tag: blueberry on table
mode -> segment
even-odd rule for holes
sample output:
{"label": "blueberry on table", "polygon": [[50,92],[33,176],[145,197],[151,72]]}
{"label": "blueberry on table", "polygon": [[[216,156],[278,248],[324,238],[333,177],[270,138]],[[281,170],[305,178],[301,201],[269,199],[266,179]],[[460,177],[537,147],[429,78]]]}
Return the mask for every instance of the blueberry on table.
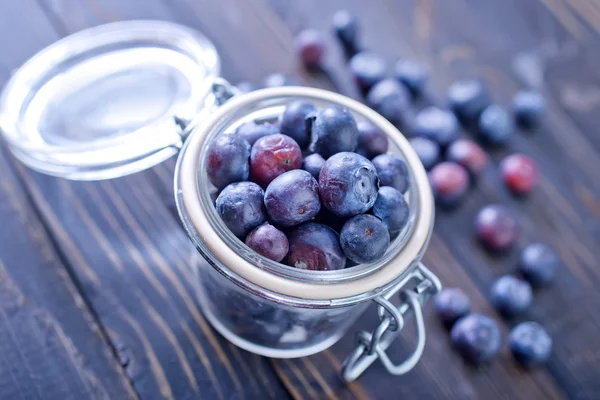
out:
{"label": "blueberry on table", "polygon": [[504,145],[514,133],[514,124],[509,114],[501,107],[497,105],[489,105],[481,114],[478,125],[479,135],[483,141],[493,145]]}
{"label": "blueberry on table", "polygon": [[247,140],[250,145],[253,145],[260,138],[278,133],[278,128],[274,125],[268,122],[262,123],[258,123],[254,121],[249,121],[239,126],[236,130],[236,134],[241,137]]}
{"label": "blueberry on table", "polygon": [[440,154],[440,146],[435,142],[429,139],[422,137],[413,137],[409,141],[413,149],[416,153],[424,167],[428,170],[438,163]]}
{"label": "blueberry on table", "polygon": [[358,50],[359,47],[358,42],[358,33],[359,31],[357,19],[348,10],[338,10],[333,16],[333,27],[334,33],[345,50],[346,54],[351,55],[355,54]]}
{"label": "blueberry on table", "polygon": [[376,261],[384,255],[390,243],[390,236],[386,225],[378,218],[372,215],[362,214],[350,218],[344,225],[340,234],[340,240],[341,246],[347,258],[357,263],[367,263]]}
{"label": "blueberry on table", "polygon": [[474,141],[466,139],[460,139],[453,142],[448,148],[446,152],[446,157],[448,161],[454,162],[459,164],[466,168],[472,177],[474,178],[480,175],[485,168],[488,162],[488,157],[484,150],[476,143]]}
{"label": "blueberry on table", "polygon": [[287,75],[280,73],[274,73],[267,76],[264,81],[264,88],[270,88],[288,86],[292,86],[296,83],[292,78]]}
{"label": "blueberry on table", "polygon": [[490,294],[490,301],[499,313],[506,317],[514,317],[521,314],[529,308],[532,302],[533,297],[531,285],[527,282],[508,275],[506,275],[499,278],[492,286]]}
{"label": "blueberry on table", "polygon": [[304,158],[302,168],[308,172],[316,179],[318,179],[320,172],[322,168],[326,162],[324,158],[318,153],[314,153],[309,155]]}
{"label": "blueberry on table", "polygon": [[529,157],[523,154],[517,153],[508,156],[501,161],[500,165],[500,169],[504,183],[512,192],[518,195],[524,195],[532,191],[537,184],[539,174],[538,169],[534,161]]}
{"label": "blueberry on table", "polygon": [[311,29],[307,29],[302,31],[296,36],[295,41],[296,49],[302,62],[307,68],[314,69],[321,66],[325,52],[326,45],[322,34],[318,31]]}
{"label": "blueberry on table", "polygon": [[252,180],[264,187],[265,187],[274,179],[278,176],[287,171],[301,168],[302,164],[302,153],[300,147],[291,137],[281,134],[275,134],[260,138],[253,144],[250,156],[250,176]]}
{"label": "blueberry on table", "polygon": [[348,217],[364,213],[372,207],[376,199],[379,186],[379,182],[374,165],[364,157],[356,153],[344,152],[330,157],[326,162],[319,175],[319,192],[323,206],[339,216]]}
{"label": "blueberry on table", "polygon": [[379,186],[390,186],[402,193],[405,193],[409,187],[409,174],[407,165],[401,159],[394,155],[390,154],[383,154],[376,157],[372,161],[372,163],[376,169],[377,175],[379,178]]}
{"label": "blueberry on table", "polygon": [[531,90],[521,90],[513,97],[513,109],[517,123],[526,128],[532,128],[538,125],[545,110],[545,101],[542,95],[538,92]]}
{"label": "blueberry on table", "polygon": [[316,216],[321,207],[319,196],[319,187],[317,182],[307,171],[301,170],[293,170],[282,174],[273,180],[266,189],[264,197],[264,202],[269,218],[274,223],[286,227],[293,226],[312,219]]}
{"label": "blueberry on table", "polygon": [[324,158],[328,158],[337,153],[344,152],[354,152],[358,143],[358,129],[356,121],[350,111],[343,107],[334,105],[330,105],[321,109],[317,112],[307,118],[308,127],[311,137],[311,142],[309,147],[312,152],[321,154]]}
{"label": "blueberry on table", "polygon": [[385,79],[375,84],[369,91],[366,98],[366,103],[372,108],[393,124],[400,127],[406,120],[406,114],[410,105],[410,97],[406,88],[395,79]]}
{"label": "blueberry on table", "polygon": [[456,163],[446,161],[435,166],[429,173],[429,177],[434,196],[440,205],[452,207],[458,205],[465,196],[469,188],[469,176],[465,168]]}
{"label": "blueberry on table", "polygon": [[427,79],[427,73],[424,67],[418,62],[410,60],[401,60],[396,63],[394,72],[395,78],[407,87],[413,96],[417,96],[420,95]]}
{"label": "blueberry on table", "polygon": [[436,313],[446,327],[451,328],[457,320],[465,316],[470,313],[471,307],[470,301],[466,294],[459,288],[446,288],[436,295],[434,299],[434,307]]}
{"label": "blueberry on table", "polygon": [[459,123],[455,115],[448,111],[433,106],[429,106],[420,111],[415,118],[413,129],[415,135],[424,137],[437,142],[440,146],[444,147],[448,145],[452,142],[457,139],[459,131]]}
{"label": "blueberry on table", "polygon": [[560,264],[560,260],[555,250],[546,244],[538,243],[532,243],[523,250],[520,257],[519,267],[519,271],[530,284],[535,287],[539,287],[551,283]]}
{"label": "blueberry on table", "polygon": [[246,81],[241,81],[243,82],[239,82],[236,86],[237,90],[242,94],[251,92],[255,90],[256,90],[256,86],[250,82]]}
{"label": "blueberry on table", "polygon": [[217,198],[216,203],[216,211],[231,232],[238,237],[243,238],[247,235],[249,231],[266,221],[266,217],[263,203],[264,193],[262,188],[253,182],[239,182],[231,184],[224,188]]}
{"label": "blueberry on table", "polygon": [[287,254],[289,247],[288,239],[284,233],[267,222],[253,229],[247,236],[245,242],[248,247],[265,257],[277,262],[279,262],[283,260]]}
{"label": "blueberry on table", "polygon": [[484,109],[488,106],[490,102],[487,90],[482,82],[476,79],[466,79],[455,82],[449,86],[447,93],[448,101],[451,108],[457,116],[466,122],[476,120]]}
{"label": "blueberry on table", "polygon": [[409,207],[403,195],[397,190],[388,186],[384,186],[379,189],[378,194],[372,209],[373,215],[380,219],[386,226],[391,236],[401,231],[407,225],[409,214]]}
{"label": "blueberry on table", "polygon": [[214,186],[221,189],[234,182],[244,181],[248,179],[249,173],[249,166],[248,159],[250,155],[250,144],[243,138],[239,136],[230,134],[221,134],[214,139],[210,145],[208,150],[207,169],[209,179]]}
{"label": "blueberry on table", "polygon": [[475,228],[478,238],[487,249],[491,251],[505,251],[512,247],[518,238],[520,229],[512,212],[502,205],[489,205],[482,208],[478,213],[475,220]]}
{"label": "blueberry on table", "polygon": [[482,314],[472,313],[456,321],[450,332],[451,339],[454,346],[464,359],[476,365],[490,360],[499,354],[502,344],[502,335],[498,324],[491,318]]}
{"label": "blueberry on table", "polygon": [[388,139],[386,133],[372,122],[365,120],[363,120],[357,123],[358,129],[358,145],[356,149],[357,153],[369,159],[373,158],[380,154],[385,154],[388,150]]}
{"label": "blueberry on table", "polygon": [[383,80],[386,75],[386,64],[383,58],[376,54],[369,52],[361,52],[354,55],[349,61],[348,67],[358,87],[365,93],[377,83]]}
{"label": "blueberry on table", "polygon": [[297,227],[290,232],[288,236],[289,244],[290,248],[286,260],[287,265],[298,268],[303,269],[323,271],[341,269],[345,267],[346,262],[346,258],[339,243],[339,236],[332,228],[315,222],[307,222]]}
{"label": "blueberry on table", "polygon": [[508,338],[509,346],[511,352],[517,361],[524,367],[529,368],[544,364],[549,358],[551,354],[553,341],[549,334],[539,323],[530,321],[528,322],[523,322],[515,326],[511,331]]}
{"label": "blueberry on table", "polygon": [[302,149],[306,148],[310,141],[310,132],[307,128],[307,124],[306,117],[310,114],[316,111],[316,109],[313,104],[307,101],[294,101],[287,105],[279,120],[280,129],[281,133],[286,135],[295,140]]}

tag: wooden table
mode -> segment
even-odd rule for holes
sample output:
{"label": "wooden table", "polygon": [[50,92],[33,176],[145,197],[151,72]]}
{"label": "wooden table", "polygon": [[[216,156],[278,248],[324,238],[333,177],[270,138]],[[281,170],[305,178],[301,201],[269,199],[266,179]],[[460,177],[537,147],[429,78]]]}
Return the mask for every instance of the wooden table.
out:
{"label": "wooden table", "polygon": [[[361,18],[364,45],[393,61],[404,56],[425,62],[431,72],[431,102],[441,102],[448,83],[460,77],[482,76],[497,102],[507,106],[513,93],[522,86],[539,84],[549,104],[544,126],[535,133],[518,132],[506,149],[492,151],[493,164],[461,208],[453,213],[438,212],[434,237],[424,260],[448,286],[460,286],[471,296],[476,311],[484,312],[501,321],[485,299],[492,280],[514,270],[518,251],[501,258],[491,258],[474,243],[471,221],[479,207],[497,201],[516,209],[524,232],[519,246],[536,240],[552,244],[565,262],[553,286],[535,293],[535,305],[522,319],[542,322],[554,339],[554,353],[547,367],[528,373],[517,366],[506,349],[496,361],[477,369],[464,364],[449,346],[447,334],[427,309],[429,335],[424,357],[416,369],[403,377],[389,377],[378,362],[357,382],[346,386],[338,377],[341,362],[355,343],[351,333],[327,351],[299,360],[269,360],[234,347],[212,330],[196,305],[188,265],[192,247],[177,218],[172,193],[173,159],[151,170],[124,178],[97,183],[72,182],[40,175],[21,166],[2,145],[0,156],[0,399],[172,398],[177,399],[357,398],[406,399],[596,399],[600,398],[600,159],[600,73],[600,4],[593,0],[375,0],[371,1],[201,0],[5,0],[0,5],[0,81],[6,81],[12,71],[41,48],[70,33],[101,23],[125,19],[161,19],[175,21],[202,31],[214,41],[222,57],[223,76],[234,83],[243,79],[258,82],[269,73],[281,71],[297,75],[304,83],[356,96],[338,48],[332,39],[327,60],[328,76],[306,74],[294,59],[292,36],[306,26],[329,32],[332,13],[345,6]],[[526,199],[515,199],[503,189],[495,166],[505,154],[515,151],[531,154],[544,172],[538,189]],[[392,358],[399,361],[414,345],[413,331],[407,327],[403,340],[392,347]],[[358,321],[357,328],[372,328],[371,314]],[[500,322],[505,333],[516,321]]]}

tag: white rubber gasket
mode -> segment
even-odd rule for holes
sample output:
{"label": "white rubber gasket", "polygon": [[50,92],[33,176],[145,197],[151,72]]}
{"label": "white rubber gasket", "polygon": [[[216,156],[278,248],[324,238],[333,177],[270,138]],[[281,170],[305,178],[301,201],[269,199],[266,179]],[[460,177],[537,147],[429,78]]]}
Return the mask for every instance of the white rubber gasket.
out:
{"label": "white rubber gasket", "polygon": [[[258,286],[279,294],[311,300],[328,300],[345,298],[362,294],[384,286],[402,274],[415,260],[427,244],[430,233],[434,211],[433,197],[426,172],[418,157],[404,136],[387,120],[363,104],[342,95],[320,89],[301,87],[281,87],[256,91],[232,99],[218,109],[201,124],[190,137],[185,152],[180,161],[180,187],[183,206],[192,225],[212,254],[234,273]],[[197,189],[198,161],[208,134],[216,123],[228,114],[240,107],[277,97],[292,97],[294,96],[306,96],[341,105],[364,116],[382,129],[400,149],[415,179],[416,200],[419,205],[419,212],[416,218],[413,233],[400,252],[385,265],[374,272],[358,279],[339,283],[323,284],[303,282],[270,273],[251,264],[228,247],[211,225],[202,209]]]}

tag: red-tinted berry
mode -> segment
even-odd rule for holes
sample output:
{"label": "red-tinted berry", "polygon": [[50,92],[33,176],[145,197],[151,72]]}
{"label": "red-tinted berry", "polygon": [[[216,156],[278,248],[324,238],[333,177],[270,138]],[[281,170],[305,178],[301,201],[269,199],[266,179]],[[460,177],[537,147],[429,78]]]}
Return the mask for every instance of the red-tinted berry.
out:
{"label": "red-tinted berry", "polygon": [[506,185],[513,193],[521,195],[529,193],[536,186],[538,179],[538,168],[532,159],[525,155],[516,153],[507,157],[500,163],[500,168],[504,182]]}
{"label": "red-tinted berry", "polygon": [[308,29],[299,33],[296,39],[296,45],[297,51],[304,65],[309,68],[316,68],[321,65],[325,52],[325,41],[321,33],[315,30]]}
{"label": "red-tinted berry", "polygon": [[466,139],[459,139],[452,143],[447,150],[447,154],[446,155],[448,160],[459,164],[466,168],[473,177],[478,176],[485,168],[488,162],[488,157],[484,150],[476,143],[474,141]]}
{"label": "red-tinted berry", "polygon": [[250,175],[252,180],[265,187],[275,178],[287,171],[301,168],[302,164],[302,155],[300,147],[293,139],[288,136],[280,134],[276,134],[263,137],[257,140],[253,146],[250,156]]}
{"label": "red-tinted berry", "polygon": [[518,224],[513,214],[506,207],[499,205],[488,205],[480,210],[476,217],[475,224],[475,229],[479,239],[485,247],[492,251],[502,251],[507,250],[513,246],[517,240],[520,232]]}
{"label": "red-tinted berry", "polygon": [[450,206],[458,204],[463,198],[467,192],[469,187],[469,176],[464,167],[456,163],[450,162],[444,162],[433,167],[429,174],[431,185],[436,199],[441,204]]}
{"label": "red-tinted berry", "polygon": [[287,254],[289,247],[288,240],[284,233],[268,223],[264,223],[253,230],[247,235],[245,243],[252,249],[265,257],[277,262],[279,262],[284,259]]}
{"label": "red-tinted berry", "polygon": [[335,270],[344,268],[346,264],[346,257],[343,252],[339,242],[339,236],[334,230],[327,226],[312,222],[307,222],[292,230],[288,236],[289,244],[290,248],[286,260],[287,265],[302,269],[322,271]]}

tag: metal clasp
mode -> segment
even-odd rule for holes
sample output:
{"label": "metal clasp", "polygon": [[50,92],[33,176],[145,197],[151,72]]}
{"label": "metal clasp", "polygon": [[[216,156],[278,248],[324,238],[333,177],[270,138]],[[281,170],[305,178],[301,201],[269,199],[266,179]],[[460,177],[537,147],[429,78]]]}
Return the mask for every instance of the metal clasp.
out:
{"label": "metal clasp", "polygon": [[[357,346],[343,363],[342,376],[346,382],[351,382],[358,378],[374,361],[379,358],[388,372],[394,375],[402,375],[413,369],[423,353],[426,337],[422,311],[422,307],[428,299],[441,290],[441,284],[438,278],[429,270],[423,264],[419,263],[414,270],[386,293],[374,299],[377,304],[377,310],[380,320],[379,324],[372,333],[360,330],[357,334]],[[394,364],[385,351],[397,337],[405,323],[405,317],[412,312],[415,316],[418,338],[416,347],[411,355],[400,364]],[[401,302],[398,307],[394,306],[390,300],[398,291]]]}

